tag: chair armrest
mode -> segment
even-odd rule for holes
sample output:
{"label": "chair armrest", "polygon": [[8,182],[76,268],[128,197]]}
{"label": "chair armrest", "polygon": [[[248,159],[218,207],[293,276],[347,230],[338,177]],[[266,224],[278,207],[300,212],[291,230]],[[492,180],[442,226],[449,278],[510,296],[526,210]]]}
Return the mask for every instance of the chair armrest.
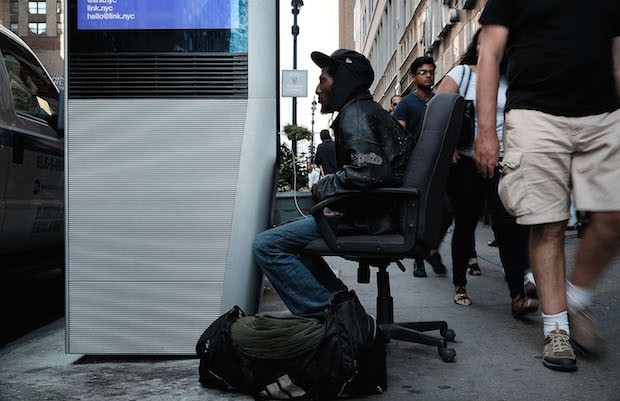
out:
{"label": "chair armrest", "polygon": [[341,200],[353,197],[354,195],[363,194],[367,193],[357,190],[353,190],[342,193],[342,192],[337,195],[324,199],[316,204],[310,209],[309,213],[314,215],[314,213],[320,210],[321,211],[326,207],[334,203],[341,201]]}
{"label": "chair armrest", "polygon": [[323,210],[330,205],[341,202],[344,200],[348,200],[352,202],[371,195],[383,195],[388,199],[405,200],[408,198],[413,198],[417,199],[419,192],[417,188],[406,188],[399,187],[395,188],[378,188],[371,190],[364,191],[356,190],[351,190],[344,192],[340,192],[336,195],[322,200],[311,208],[310,212],[315,220],[323,238],[328,247],[333,251],[341,251],[343,247],[342,243],[337,240],[337,231],[332,229],[327,220]]}
{"label": "chair armrest", "polygon": [[351,190],[344,192],[340,192],[336,195],[325,199],[314,205],[309,212],[314,215],[315,212],[323,209],[331,204],[347,199],[353,200],[359,197],[364,197],[368,195],[381,194],[391,194],[396,195],[393,197],[399,197],[414,196],[418,194],[418,188],[402,188],[398,187],[396,188],[379,188],[365,191],[355,190]]}

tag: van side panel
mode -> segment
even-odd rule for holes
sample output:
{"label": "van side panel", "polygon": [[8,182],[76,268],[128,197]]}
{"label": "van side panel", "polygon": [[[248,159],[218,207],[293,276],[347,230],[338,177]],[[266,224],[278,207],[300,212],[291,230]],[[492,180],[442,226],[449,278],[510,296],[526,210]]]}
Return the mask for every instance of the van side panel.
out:
{"label": "van side panel", "polygon": [[0,234],[2,230],[6,210],[5,193],[8,177],[8,168],[10,161],[12,146],[12,140],[10,126],[13,121],[12,97],[6,70],[3,58],[0,56]]}
{"label": "van side panel", "polygon": [[12,143],[7,171],[7,181],[5,195],[6,214],[0,235],[0,254],[20,252],[40,248],[62,246],[64,234],[64,146],[61,140],[36,136],[14,130],[10,135]]}
{"label": "van side panel", "polygon": [[9,130],[0,124],[0,232],[1,234],[6,210],[5,193],[8,176],[8,166],[10,162],[11,150],[12,149],[10,145],[11,141],[11,135]]}
{"label": "van side panel", "polygon": [[50,125],[57,118],[58,91],[42,65],[26,44],[5,28],[0,30],[0,240],[0,255],[57,247],[61,250],[64,238],[64,141]]}

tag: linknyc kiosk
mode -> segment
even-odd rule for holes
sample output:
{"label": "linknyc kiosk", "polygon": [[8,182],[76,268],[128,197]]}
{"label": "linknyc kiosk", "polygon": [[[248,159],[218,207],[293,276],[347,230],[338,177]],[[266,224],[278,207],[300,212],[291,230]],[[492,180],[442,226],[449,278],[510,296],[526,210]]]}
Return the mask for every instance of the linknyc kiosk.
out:
{"label": "linknyc kiosk", "polygon": [[256,312],[261,285],[251,248],[254,235],[267,227],[276,152],[278,8],[276,1],[252,0],[68,0],[66,9],[66,272],[66,349],[68,353],[92,354],[193,354],[198,335],[216,318],[236,304],[249,313]]}

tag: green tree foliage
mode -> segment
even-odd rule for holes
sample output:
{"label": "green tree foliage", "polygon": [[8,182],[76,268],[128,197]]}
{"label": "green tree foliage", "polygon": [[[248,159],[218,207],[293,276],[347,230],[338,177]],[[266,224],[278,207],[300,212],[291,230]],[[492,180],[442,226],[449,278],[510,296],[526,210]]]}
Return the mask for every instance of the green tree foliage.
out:
{"label": "green tree foliage", "polygon": [[[293,177],[293,162],[292,164],[293,156],[292,151],[286,145],[282,144],[280,146],[280,161],[279,172],[278,191],[292,191],[294,186]],[[308,186],[308,172],[305,160],[306,158],[305,153],[296,158],[295,169],[297,178],[296,189]]]}
{"label": "green tree foliage", "polygon": [[312,137],[312,133],[309,129],[302,125],[287,124],[283,129],[287,136],[289,140],[293,141],[297,141],[305,139],[310,141]]}

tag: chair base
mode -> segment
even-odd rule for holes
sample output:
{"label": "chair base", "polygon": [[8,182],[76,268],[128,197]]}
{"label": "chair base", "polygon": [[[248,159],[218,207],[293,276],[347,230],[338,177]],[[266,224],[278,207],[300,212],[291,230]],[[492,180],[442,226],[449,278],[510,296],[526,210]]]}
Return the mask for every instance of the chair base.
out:
{"label": "chair base", "polygon": [[[447,342],[454,340],[455,334],[453,330],[447,328],[447,323],[444,321],[433,321],[431,322],[405,322],[380,324],[382,332],[389,340],[391,339],[410,342],[426,345],[437,346],[438,353],[444,362],[453,362],[457,353],[453,348],[449,348]],[[440,330],[440,335],[444,338],[439,338],[422,333],[422,331],[428,331],[430,330]]]}
{"label": "chair base", "polygon": [[[378,264],[377,281],[378,290],[377,301],[377,320],[385,336],[390,339],[422,344],[426,345],[437,346],[438,352],[444,362],[453,362],[456,355],[455,349],[448,348],[447,341],[453,341],[455,337],[455,332],[448,328],[447,322],[443,321],[407,322],[393,322],[393,299],[391,295],[389,281],[389,274],[387,271],[387,263]],[[422,332],[438,330],[442,338],[430,336]],[[363,268],[367,266],[360,266]]]}

